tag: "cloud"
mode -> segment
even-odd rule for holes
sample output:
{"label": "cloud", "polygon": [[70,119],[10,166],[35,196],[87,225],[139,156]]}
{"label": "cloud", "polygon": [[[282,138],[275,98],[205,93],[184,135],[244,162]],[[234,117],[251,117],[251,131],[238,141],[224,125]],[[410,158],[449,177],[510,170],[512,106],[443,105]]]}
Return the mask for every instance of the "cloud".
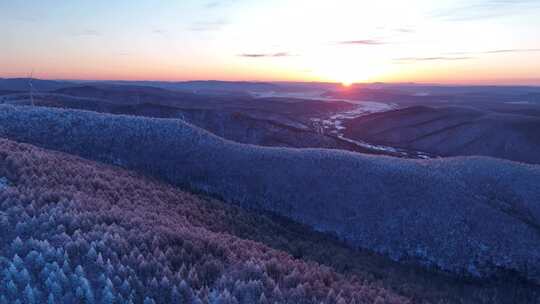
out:
{"label": "cloud", "polygon": [[208,2],[204,7],[208,9],[214,8],[220,6],[221,4],[222,3],[218,1],[214,1],[212,2]]}
{"label": "cloud", "polygon": [[162,29],[154,29],[153,28],[152,33],[157,35],[161,35],[166,33],[166,31]]}
{"label": "cloud", "polygon": [[507,53],[511,53],[530,52],[540,52],[540,49],[503,49],[499,50],[494,50],[483,52],[485,54],[494,54]]}
{"label": "cloud", "polygon": [[356,40],[344,41],[340,41],[339,44],[350,45],[379,45],[386,44],[385,42],[378,40],[370,39],[366,39],[364,40]]}
{"label": "cloud", "polygon": [[246,53],[238,55],[238,56],[248,58],[272,58],[283,57],[287,57],[291,56],[289,53],[285,52],[279,52],[277,53]]}
{"label": "cloud", "polygon": [[414,33],[415,31],[415,30],[407,28],[399,28],[395,29],[396,32],[403,33]]}
{"label": "cloud", "polygon": [[474,57],[470,57],[466,56],[458,57],[436,56],[438,57],[409,57],[397,58],[393,60],[400,63],[408,63],[426,61],[451,61],[468,60],[476,58]]}
{"label": "cloud", "polygon": [[540,48],[533,48],[529,49],[504,49],[490,50],[478,52],[455,52],[445,53],[445,55],[471,55],[492,54],[499,54],[514,53],[535,52],[540,52]]}
{"label": "cloud", "polygon": [[[230,24],[226,19],[228,18],[226,12],[230,6],[232,6],[237,0],[213,0],[207,2],[202,5],[202,8],[212,15],[216,15],[216,13],[219,13],[217,18],[221,18],[222,19],[211,21],[202,21],[193,23],[189,29],[189,30],[194,31],[215,31],[220,29],[224,26]],[[221,15],[221,17],[218,16]]]}
{"label": "cloud", "polygon": [[536,0],[473,0],[466,5],[458,6],[432,12],[431,17],[447,21],[466,21],[501,17],[518,14],[525,11],[535,8],[540,8],[540,2]]}
{"label": "cloud", "polygon": [[213,31],[221,29],[224,26],[228,24],[228,22],[224,20],[218,20],[216,21],[206,21],[194,23],[189,29],[192,31]]}
{"label": "cloud", "polygon": [[209,9],[213,9],[219,7],[225,6],[233,3],[236,0],[216,0],[218,1],[213,1],[207,2],[204,6],[204,8]]}
{"label": "cloud", "polygon": [[491,50],[476,52],[455,52],[443,53],[443,56],[423,57],[407,57],[393,59],[396,63],[409,63],[425,61],[454,61],[475,59],[478,55],[495,54],[507,54],[512,53],[535,52],[540,52],[540,48],[533,48],[529,49],[503,49]]}

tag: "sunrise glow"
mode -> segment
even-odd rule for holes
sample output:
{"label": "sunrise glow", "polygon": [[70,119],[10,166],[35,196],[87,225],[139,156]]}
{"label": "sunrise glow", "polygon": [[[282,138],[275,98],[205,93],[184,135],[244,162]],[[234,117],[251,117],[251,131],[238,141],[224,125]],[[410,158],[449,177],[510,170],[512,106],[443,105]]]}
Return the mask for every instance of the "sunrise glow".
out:
{"label": "sunrise glow", "polygon": [[391,304],[434,303],[457,304],[540,304],[540,0],[0,0],[0,304],[74,303],[97,304],[355,304],[362,303]]}
{"label": "sunrise glow", "polygon": [[329,81],[350,84],[356,82],[430,82],[451,83],[540,84],[540,41],[538,36],[540,5],[538,1],[445,0],[436,2],[424,0],[402,1],[382,0],[375,3],[354,0],[324,1],[294,1],[276,0],[254,1],[136,1],[47,1],[31,2],[23,1],[1,1],[0,6],[1,29],[0,77],[24,77],[34,70],[36,77],[54,79],[131,79],[180,80],[203,79],[278,81]]}

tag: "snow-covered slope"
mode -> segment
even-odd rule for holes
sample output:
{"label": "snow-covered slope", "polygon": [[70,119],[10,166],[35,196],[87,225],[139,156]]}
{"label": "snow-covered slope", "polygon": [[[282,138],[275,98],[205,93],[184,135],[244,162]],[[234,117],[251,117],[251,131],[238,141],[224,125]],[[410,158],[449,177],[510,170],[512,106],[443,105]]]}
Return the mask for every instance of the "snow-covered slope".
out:
{"label": "snow-covered slope", "polygon": [[396,259],[413,259],[451,272],[485,276],[504,270],[516,271],[529,278],[540,280],[540,167],[483,157],[458,158],[418,161],[319,149],[266,148],[235,143],[219,138],[179,120],[138,118],[87,112],[2,106],[0,110],[0,136],[62,151],[139,170],[179,185],[218,195],[226,200],[284,215],[323,231],[332,231],[352,244],[384,253]]}

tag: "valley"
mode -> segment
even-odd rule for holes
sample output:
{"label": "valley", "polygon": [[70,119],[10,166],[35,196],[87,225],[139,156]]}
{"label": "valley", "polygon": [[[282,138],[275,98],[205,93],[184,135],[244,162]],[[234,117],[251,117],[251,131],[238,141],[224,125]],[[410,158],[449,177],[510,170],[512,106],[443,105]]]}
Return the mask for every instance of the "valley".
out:
{"label": "valley", "polygon": [[[538,296],[539,268],[538,209],[535,203],[540,196],[535,186],[540,177],[535,161],[537,120],[534,111],[519,113],[504,102],[467,107],[457,104],[408,105],[403,99],[371,101],[326,97],[330,92],[316,95],[289,88],[282,94],[262,94],[254,97],[240,91],[197,93],[123,84],[84,84],[33,94],[34,106],[29,103],[28,92],[3,92],[0,108],[0,136],[9,140],[74,155],[136,172],[225,208],[239,208],[235,212],[252,212],[229,227],[244,227],[244,222],[263,221],[266,226],[255,229],[257,233],[231,228],[219,231],[263,244],[290,254],[296,259],[319,262],[346,276],[357,275],[384,289],[384,302],[427,303],[452,299],[450,303],[490,303],[494,297],[500,303],[511,303],[517,297],[532,304]],[[6,190],[20,182],[9,170],[4,173]],[[210,299],[211,295],[198,288],[194,279],[188,284],[200,298]],[[324,253],[328,245],[345,257],[336,261]],[[227,297],[226,292],[242,297],[233,287],[213,286]],[[280,236],[259,235],[261,229],[275,229]],[[534,109],[537,105],[527,103],[516,106]],[[6,142],[9,149],[22,149],[14,143]],[[500,128],[495,137],[485,135],[496,128]],[[503,291],[504,282],[511,282],[509,291]],[[267,290],[264,297],[280,297]],[[220,218],[216,223],[231,222],[230,218]],[[352,292],[349,299],[359,298]]]}

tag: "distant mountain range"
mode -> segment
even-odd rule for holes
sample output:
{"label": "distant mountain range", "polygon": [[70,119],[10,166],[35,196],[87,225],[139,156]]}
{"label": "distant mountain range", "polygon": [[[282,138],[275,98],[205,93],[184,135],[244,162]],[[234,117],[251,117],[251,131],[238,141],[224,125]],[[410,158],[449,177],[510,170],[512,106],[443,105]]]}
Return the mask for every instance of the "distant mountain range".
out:
{"label": "distant mountain range", "polygon": [[[248,94],[236,93],[213,94],[188,91],[172,91],[166,89],[125,83],[121,85],[103,82],[65,87],[48,92],[35,92],[34,103],[41,106],[80,109],[109,113],[152,117],[184,119],[217,135],[237,142],[269,146],[276,146],[342,149],[350,151],[398,156],[409,155],[413,157],[418,153],[442,156],[481,155],[531,163],[540,163],[540,138],[540,103],[520,102],[521,94],[506,93],[492,101],[492,93],[476,95],[421,96],[369,89],[362,91],[351,90],[341,97],[374,99],[397,106],[399,109],[344,120],[331,128],[342,128],[336,133],[321,131],[314,121],[333,124],[331,117],[356,110],[357,105],[340,99],[290,97],[254,98]],[[0,91],[0,102],[16,104],[29,104],[28,92]],[[201,82],[209,86],[219,85],[223,82]],[[393,149],[403,149],[411,152],[395,153]],[[390,149],[376,149],[373,145],[386,146]],[[251,84],[239,82],[229,84],[239,86]],[[328,91],[327,95],[338,94],[338,91]],[[534,98],[534,93],[527,93],[528,98]],[[369,145],[355,144],[364,141]],[[338,137],[341,132],[345,138]]]}
{"label": "distant mountain range", "polygon": [[[540,94],[540,86],[513,86],[451,85],[400,83],[378,83],[356,84],[349,88],[344,88],[340,83],[314,82],[286,82],[228,81],[212,80],[190,81],[138,81],[104,80],[100,81],[90,80],[53,80],[33,79],[34,88],[39,91],[50,91],[68,87],[86,85],[95,86],[106,85],[154,87],[174,91],[181,91],[214,94],[258,92],[300,92],[325,91],[344,96],[367,96],[369,92],[406,96],[417,96],[415,97],[462,95],[471,97],[489,95],[493,97],[511,95]],[[28,91],[29,78],[0,78],[0,90]]]}
{"label": "distant mountain range", "polygon": [[156,87],[169,90],[178,91],[212,92],[234,92],[257,91],[266,91],[279,90],[279,86],[276,84],[264,82],[243,82],[225,81],[209,80],[207,81],[192,81],[176,82],[154,81],[108,81],[104,83],[120,85],[132,85]]}
{"label": "distant mountain range", "polygon": [[[47,92],[52,91],[63,88],[78,85],[77,83],[64,81],[46,80],[36,79],[32,79],[31,81],[35,91],[40,92],[38,91]],[[29,78],[11,78],[7,79],[0,79],[0,90],[13,91],[21,91],[28,92],[30,88],[29,86],[30,80]]]}
{"label": "distant mountain range", "polygon": [[413,94],[422,93],[432,95],[470,94],[485,94],[487,93],[496,95],[497,94],[519,94],[532,92],[536,93],[540,93],[540,86],[528,86],[506,85],[446,85],[434,84],[398,83],[374,83],[372,84],[361,84],[355,85],[355,88],[364,89],[370,89],[385,90]]}
{"label": "distant mountain range", "polygon": [[151,117],[184,119],[219,136],[239,142],[267,146],[285,146],[303,148],[321,148],[342,149],[354,151],[379,154],[379,151],[371,151],[335,137],[317,133],[310,129],[309,117],[321,113],[351,109],[352,105],[341,102],[328,103],[317,101],[297,101],[292,103],[281,100],[254,99],[250,97],[200,95],[192,93],[171,91],[157,88],[128,85],[87,85],[60,89],[47,94],[36,95],[35,104],[39,106],[79,109],[116,114],[122,114]]}

